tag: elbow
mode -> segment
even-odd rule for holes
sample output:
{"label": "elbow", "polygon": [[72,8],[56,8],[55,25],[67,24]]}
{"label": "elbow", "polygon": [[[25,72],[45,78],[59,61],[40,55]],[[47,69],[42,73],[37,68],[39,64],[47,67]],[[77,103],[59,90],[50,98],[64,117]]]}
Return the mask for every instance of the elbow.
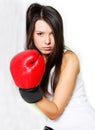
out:
{"label": "elbow", "polygon": [[54,110],[49,113],[48,114],[48,118],[52,120],[57,120],[55,119],[59,118],[59,116],[63,113],[61,112],[64,112],[59,109],[58,108],[56,105],[56,109],[52,109]]}
{"label": "elbow", "polygon": [[57,116],[53,115],[55,116],[49,116],[48,118],[51,120],[56,120],[57,118]]}
{"label": "elbow", "polygon": [[59,112],[55,112],[57,113],[53,113],[49,115],[48,114],[48,118],[52,120],[56,120],[60,115]]}

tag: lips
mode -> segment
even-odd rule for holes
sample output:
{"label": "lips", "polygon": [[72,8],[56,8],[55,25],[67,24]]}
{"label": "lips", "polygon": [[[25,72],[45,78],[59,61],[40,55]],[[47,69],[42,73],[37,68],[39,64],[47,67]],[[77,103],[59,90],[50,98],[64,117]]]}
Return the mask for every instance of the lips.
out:
{"label": "lips", "polygon": [[53,49],[50,47],[43,47],[43,50],[47,51],[51,51]]}

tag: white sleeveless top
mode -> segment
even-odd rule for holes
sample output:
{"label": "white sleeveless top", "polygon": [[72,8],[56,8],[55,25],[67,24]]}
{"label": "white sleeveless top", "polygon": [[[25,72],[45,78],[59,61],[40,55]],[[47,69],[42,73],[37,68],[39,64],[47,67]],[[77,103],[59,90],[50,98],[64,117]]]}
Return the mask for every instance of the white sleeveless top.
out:
{"label": "white sleeveless top", "polygon": [[[46,125],[54,129],[55,130],[95,130],[95,112],[89,104],[87,99],[86,96],[84,88],[84,84],[82,78],[81,79],[81,74],[79,73],[77,77],[77,78],[74,91],[73,92],[72,96],[68,104],[62,114],[58,119],[54,120],[52,120],[48,119]],[[53,67],[50,74],[50,76],[48,88],[49,92],[52,94],[50,82],[52,73],[53,73],[54,69]],[[52,95],[51,97],[47,97],[51,99],[52,99]]]}

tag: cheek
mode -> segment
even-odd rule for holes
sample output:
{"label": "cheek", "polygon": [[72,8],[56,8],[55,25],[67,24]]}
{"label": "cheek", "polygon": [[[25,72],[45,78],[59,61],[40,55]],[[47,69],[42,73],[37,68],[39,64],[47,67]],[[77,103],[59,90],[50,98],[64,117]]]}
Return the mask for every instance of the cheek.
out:
{"label": "cheek", "polygon": [[53,36],[51,39],[52,46],[53,45],[54,47],[55,43],[55,40]]}
{"label": "cheek", "polygon": [[39,47],[39,45],[37,41],[34,42],[34,43],[37,48]]}
{"label": "cheek", "polygon": [[41,48],[41,42],[37,39],[34,40],[34,44],[38,50],[39,49]]}
{"label": "cheek", "polygon": [[35,37],[33,38],[35,46],[38,46],[39,44],[39,39]]}
{"label": "cheek", "polygon": [[53,48],[55,45],[55,41],[53,39],[52,44]]}
{"label": "cheek", "polygon": [[41,38],[38,36],[34,34],[33,39],[35,44],[36,43],[37,44],[42,42],[42,38]]}

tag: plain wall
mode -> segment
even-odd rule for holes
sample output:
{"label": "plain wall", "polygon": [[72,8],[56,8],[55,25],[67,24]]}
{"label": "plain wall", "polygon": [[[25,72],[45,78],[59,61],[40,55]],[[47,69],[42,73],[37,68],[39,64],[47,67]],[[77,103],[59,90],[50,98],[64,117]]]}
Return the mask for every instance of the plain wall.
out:
{"label": "plain wall", "polygon": [[74,0],[56,0],[58,1],[53,0],[49,1],[39,0],[0,0],[0,123],[0,130],[39,130],[44,126],[46,118],[35,106],[34,104],[32,105],[31,106],[24,102],[20,96],[18,92],[18,88],[15,86],[10,74],[9,67],[10,61],[13,55],[19,52],[24,49],[25,39],[25,14],[26,10],[30,3],[35,2],[40,2],[40,3],[54,6],[61,14],[63,18],[64,30],[65,41],[67,46],[68,46],[75,51],[75,53],[79,56],[81,68],[82,75],[84,80],[85,88],[88,99],[94,109],[95,107],[95,81],[94,77],[95,73],[95,62],[94,58],[95,54],[94,48],[95,38],[94,33],[95,35],[95,16],[94,14],[95,10],[94,6],[95,8],[94,0],[78,0],[80,1]]}

